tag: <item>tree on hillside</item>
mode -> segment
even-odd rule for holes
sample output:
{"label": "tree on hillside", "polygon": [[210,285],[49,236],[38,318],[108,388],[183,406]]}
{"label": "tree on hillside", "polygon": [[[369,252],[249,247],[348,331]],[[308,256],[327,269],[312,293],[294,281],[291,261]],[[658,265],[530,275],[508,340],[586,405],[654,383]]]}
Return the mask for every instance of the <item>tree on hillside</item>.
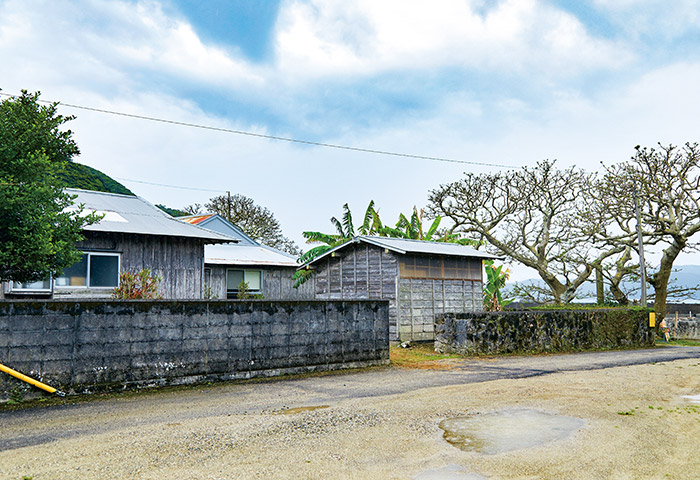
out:
{"label": "tree on hillside", "polygon": [[301,254],[301,249],[291,240],[284,236],[279,222],[268,208],[256,204],[253,199],[240,194],[224,195],[213,197],[202,207],[198,203],[182,209],[189,214],[194,215],[206,212],[219,214],[238,227],[248,236],[264,244],[295,255]]}
{"label": "tree on hillside", "polygon": [[76,163],[72,162],[64,162],[63,166],[58,174],[59,179],[68,187],[75,188],[134,196],[134,193],[118,182],[102,172],[89,166]]}
{"label": "tree on hillside", "polygon": [[174,208],[171,208],[166,206],[162,204],[156,204],[155,206],[164,212],[173,217],[178,217],[190,215],[190,213],[186,211]]}
{"label": "tree on hillside", "polygon": [[612,230],[601,232],[614,240],[623,232],[633,233],[636,228],[635,196],[639,199],[642,230],[645,244],[662,247],[662,254],[658,268],[648,276],[649,282],[654,288],[654,307],[659,320],[665,316],[669,285],[674,263],[681,251],[696,247],[699,242],[691,240],[700,230],[700,149],[697,144],[686,143],[683,147],[659,145],[658,149],[637,147],[634,156],[628,161],[609,167],[599,186],[598,200],[609,224],[614,226]]}
{"label": "tree on hillside", "polygon": [[33,94],[23,91],[19,97],[7,99],[0,103],[0,226],[0,280],[27,282],[36,281],[60,274],[64,268],[73,264],[81,258],[75,246],[82,238],[82,227],[100,220],[95,215],[81,216],[81,208],[73,208],[73,197],[63,192],[63,184],[57,177],[63,165],[80,153],[70,130],[60,130],[61,126],[74,118],[57,115],[57,104],[39,105],[39,92]]}
{"label": "tree on hillside", "polygon": [[571,167],[564,170],[556,169],[554,161],[545,160],[538,163],[536,167],[497,173],[479,174],[466,173],[464,178],[431,191],[429,210],[430,214],[448,217],[454,224],[450,232],[475,236],[488,244],[490,250],[497,254],[507,256],[536,271],[547,286],[551,299],[556,303],[569,302],[574,299],[578,288],[589,278],[594,269],[600,266],[604,260],[623,251],[625,247],[615,246],[600,250],[590,242],[591,236],[584,217],[580,215],[593,182],[593,175]]}

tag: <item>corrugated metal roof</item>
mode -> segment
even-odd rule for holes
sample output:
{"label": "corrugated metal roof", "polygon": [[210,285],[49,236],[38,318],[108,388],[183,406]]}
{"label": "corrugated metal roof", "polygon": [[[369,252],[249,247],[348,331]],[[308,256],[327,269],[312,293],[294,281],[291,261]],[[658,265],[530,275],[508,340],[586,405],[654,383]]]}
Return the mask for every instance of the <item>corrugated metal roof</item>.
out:
{"label": "corrugated metal roof", "polygon": [[205,264],[234,265],[248,265],[271,266],[294,267],[298,266],[295,257],[263,245],[256,246],[240,245],[205,245]]}
{"label": "corrugated metal roof", "polygon": [[440,242],[433,242],[398,238],[367,236],[359,236],[358,238],[365,242],[374,244],[402,254],[411,253],[462,256],[489,259],[498,259],[500,257],[466,246],[454,243]]}
{"label": "corrugated metal roof", "polygon": [[232,242],[237,240],[228,236],[179,221],[170,216],[141,197],[77,189],[65,188],[66,192],[72,195],[78,195],[73,204],[84,204],[86,214],[93,212],[104,214],[104,218],[99,223],[87,226],[83,230],[90,231],[116,232],[181,237],[199,238],[212,241],[213,243]]}
{"label": "corrugated metal roof", "polygon": [[352,243],[368,243],[401,254],[411,253],[415,254],[438,255],[443,255],[489,259],[500,259],[500,257],[465,246],[453,243],[435,242],[397,238],[372,236],[357,236],[351,240],[330,250],[322,255],[312,260],[305,265],[310,265],[340,249],[344,248]]}
{"label": "corrugated metal roof", "polygon": [[237,226],[230,222],[220,215],[216,213],[205,214],[181,217],[176,219],[197,225],[237,239],[241,245],[261,245],[256,241],[246,234]]}
{"label": "corrugated metal roof", "polygon": [[191,224],[196,225],[209,218],[213,216],[215,214],[211,213],[210,214],[198,215],[185,216],[181,217],[177,217],[177,220],[183,221]]}

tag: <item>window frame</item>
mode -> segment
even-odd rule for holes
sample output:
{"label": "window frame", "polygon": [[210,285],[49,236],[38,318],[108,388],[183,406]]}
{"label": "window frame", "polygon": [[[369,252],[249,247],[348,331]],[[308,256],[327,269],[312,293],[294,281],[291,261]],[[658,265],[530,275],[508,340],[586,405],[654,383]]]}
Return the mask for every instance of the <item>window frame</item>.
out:
{"label": "window frame", "polygon": [[[81,253],[87,256],[86,266],[85,285],[56,285],[55,281],[60,278],[66,278],[64,277],[57,277],[54,281],[54,286],[60,289],[90,289],[107,290],[117,288],[120,284],[121,262],[121,253],[117,252],[86,251],[85,251]],[[90,273],[91,267],[91,256],[106,256],[117,257],[117,281],[115,286],[92,286]]]}
{"label": "window frame", "polygon": [[[6,292],[8,294],[51,294],[53,291],[53,277],[50,276],[48,280],[49,284],[49,288],[43,288],[39,289],[35,288],[21,288],[15,287],[15,283],[36,283],[34,282],[22,282],[8,281],[8,286]],[[40,280],[41,282],[46,281],[44,280]]]}
{"label": "window frame", "polygon": [[446,280],[479,281],[483,282],[483,260],[469,257],[459,257],[431,255],[412,255],[410,256],[404,256],[399,259],[399,274],[400,278],[415,279]]}
{"label": "window frame", "polygon": [[242,268],[226,268],[225,275],[225,285],[227,298],[230,295],[236,295],[239,291],[237,286],[233,289],[228,289],[228,275],[229,271],[243,271],[243,281],[246,281],[246,272],[258,272],[260,275],[260,289],[249,289],[250,294],[260,294],[263,290],[263,286],[264,270],[260,269],[248,268],[250,269]]}

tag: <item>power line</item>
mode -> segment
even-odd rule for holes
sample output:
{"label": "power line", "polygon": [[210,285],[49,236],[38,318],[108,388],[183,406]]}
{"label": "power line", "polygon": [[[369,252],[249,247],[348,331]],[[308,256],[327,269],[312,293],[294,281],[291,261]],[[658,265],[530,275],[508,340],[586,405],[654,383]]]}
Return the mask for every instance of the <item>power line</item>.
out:
{"label": "power line", "polygon": [[209,192],[222,193],[226,192],[226,190],[219,190],[190,187],[180,186],[176,185],[164,184],[150,182],[117,177],[111,177],[118,180],[119,180],[144,184],[165,187],[172,188],[176,188],[185,190],[189,190],[202,191]]}
{"label": "power line", "polygon": [[[347,146],[292,138],[269,135],[251,132],[204,125],[133,114],[71,104],[59,102],[54,102],[46,100],[36,100],[39,102],[51,104],[57,103],[61,106],[107,114],[188,127],[267,139],[330,148],[375,154],[408,158],[433,161],[504,168],[513,168],[513,166],[483,162],[478,162],[438,157],[426,156],[381,150]],[[16,95],[8,94],[0,92],[0,95],[15,98],[19,97]]]}

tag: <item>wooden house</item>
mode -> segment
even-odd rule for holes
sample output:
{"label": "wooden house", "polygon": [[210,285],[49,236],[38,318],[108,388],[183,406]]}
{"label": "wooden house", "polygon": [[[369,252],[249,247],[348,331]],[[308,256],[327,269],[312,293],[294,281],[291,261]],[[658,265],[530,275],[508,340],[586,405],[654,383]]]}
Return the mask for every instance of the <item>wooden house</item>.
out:
{"label": "wooden house", "polygon": [[436,315],[443,313],[479,311],[483,309],[483,260],[497,257],[465,246],[455,244],[370,236],[359,236],[316,258],[302,267],[314,269],[315,273],[308,281],[316,299],[384,299],[389,301],[390,329],[390,338],[394,340],[430,340],[434,338],[433,322]]}
{"label": "wooden house", "polygon": [[39,296],[59,298],[109,298],[118,284],[120,272],[136,272],[146,268],[162,278],[158,291],[165,299],[202,299],[204,270],[204,248],[206,244],[236,242],[234,238],[209,230],[179,222],[141,197],[75,189],[65,189],[69,193],[76,196],[75,205],[83,204],[85,214],[94,212],[103,215],[101,222],[84,227],[84,240],[76,246],[84,253],[79,262],[65,269],[60,277],[30,283],[6,282],[3,291],[6,297]]}
{"label": "wooden house", "polygon": [[207,294],[213,298],[228,299],[237,298],[241,281],[245,281],[251,294],[259,294],[269,300],[294,300],[313,299],[314,295],[309,285],[305,285],[298,289],[293,288],[292,276],[299,266],[295,256],[260,243],[248,236],[239,228],[219,215],[209,214],[178,217],[179,220],[218,232],[237,239],[236,243],[216,245],[206,245],[205,250],[205,286]]}

